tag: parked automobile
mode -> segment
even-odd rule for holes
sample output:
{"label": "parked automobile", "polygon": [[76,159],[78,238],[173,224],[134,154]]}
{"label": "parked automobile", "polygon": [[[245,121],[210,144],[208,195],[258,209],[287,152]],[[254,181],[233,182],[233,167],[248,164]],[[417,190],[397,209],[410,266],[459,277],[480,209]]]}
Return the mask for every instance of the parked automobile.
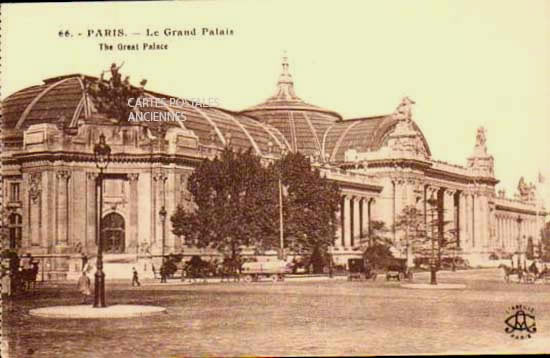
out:
{"label": "parked automobile", "polygon": [[441,260],[440,269],[446,270],[450,270],[455,269],[465,269],[469,267],[469,262],[461,257],[457,256],[455,257],[443,257]]}
{"label": "parked automobile", "polygon": [[413,279],[413,274],[411,270],[407,266],[407,259],[394,259],[388,266],[386,270],[386,281],[393,280],[402,281],[406,279],[411,280]]}
{"label": "parked automobile", "polygon": [[348,276],[348,280],[350,281],[354,279],[363,280],[376,280],[377,275],[375,271],[373,270],[371,265],[364,259],[360,259],[357,258],[353,259],[348,259],[348,265],[349,269]]}

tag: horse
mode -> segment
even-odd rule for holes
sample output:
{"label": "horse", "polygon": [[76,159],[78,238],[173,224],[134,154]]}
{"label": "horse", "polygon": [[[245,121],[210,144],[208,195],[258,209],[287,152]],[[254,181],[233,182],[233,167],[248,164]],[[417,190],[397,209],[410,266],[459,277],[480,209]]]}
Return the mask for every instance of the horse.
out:
{"label": "horse", "polygon": [[240,274],[241,266],[239,262],[235,259],[225,258],[222,263],[220,272],[221,276],[221,283],[225,280],[229,283],[232,277],[234,282],[240,282]]}
{"label": "horse", "polygon": [[497,268],[502,268],[504,271],[504,279],[508,284],[510,281],[510,276],[515,275],[517,275],[519,283],[520,281],[521,283],[524,274],[523,270],[518,268],[510,267],[504,264],[500,264]]}

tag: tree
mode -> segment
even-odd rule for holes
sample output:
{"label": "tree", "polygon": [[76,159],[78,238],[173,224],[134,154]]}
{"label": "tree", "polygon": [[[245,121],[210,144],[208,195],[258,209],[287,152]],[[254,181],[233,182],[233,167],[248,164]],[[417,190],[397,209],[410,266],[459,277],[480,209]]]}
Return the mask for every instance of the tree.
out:
{"label": "tree", "polygon": [[369,236],[368,241],[368,247],[378,244],[383,244],[387,246],[391,246],[391,240],[388,236],[390,231],[386,225],[383,221],[372,220],[370,223],[370,228],[368,236]]}
{"label": "tree", "polygon": [[443,220],[445,210],[442,208],[437,206],[437,199],[431,199],[428,201],[427,218],[427,228],[425,238],[422,243],[422,247],[421,251],[425,253],[429,252],[430,260],[431,284],[437,284],[437,271],[441,268],[442,258],[443,256],[451,254],[458,248],[458,242],[456,232],[455,230],[446,230],[445,227],[452,222]]}
{"label": "tree", "polygon": [[302,154],[298,153],[289,153],[271,165],[270,170],[273,176],[280,179],[284,187],[283,204],[284,238],[286,246],[295,252],[305,254],[314,265],[314,271],[319,272],[328,261],[327,251],[329,246],[334,244],[337,224],[336,213],[339,207],[340,199],[340,189],[338,185],[321,176],[320,171],[312,167],[309,159]]}
{"label": "tree", "polygon": [[384,268],[391,264],[394,258],[392,253],[388,244],[383,242],[375,242],[374,244],[369,246],[364,252],[363,257],[371,264],[373,268]]}
{"label": "tree", "polygon": [[306,255],[316,270],[322,270],[322,265],[327,262],[327,248],[334,243],[337,222],[335,214],[339,207],[340,190],[337,184],[321,176],[319,170],[312,168],[309,159],[299,153],[290,153],[267,166],[263,166],[259,157],[250,150],[236,153],[227,147],[218,158],[205,160],[188,179],[188,189],[194,199],[196,210],[190,212],[179,206],[171,219],[174,234],[185,238],[198,246],[215,248],[229,253],[232,258],[236,258],[241,245],[254,245],[259,251],[279,247],[279,180],[285,189],[283,195],[283,204],[284,240],[285,246],[294,252]]}
{"label": "tree", "polygon": [[200,164],[189,178],[187,188],[193,196],[196,206],[196,210],[189,212],[179,206],[171,217],[174,235],[182,236],[199,247],[210,247],[226,253],[233,259],[237,258],[241,246],[254,244],[262,246],[271,246],[277,234],[275,222],[277,210],[275,205],[276,191],[272,177],[262,164],[259,157],[253,154],[251,149],[244,152],[235,152],[227,146],[221,153],[219,158],[207,159]]}
{"label": "tree", "polygon": [[403,233],[401,243],[406,249],[407,265],[412,266],[413,253],[415,253],[418,246],[422,245],[426,238],[424,224],[424,218],[423,213],[414,206],[410,205],[404,207],[398,216],[395,225],[395,230]]}

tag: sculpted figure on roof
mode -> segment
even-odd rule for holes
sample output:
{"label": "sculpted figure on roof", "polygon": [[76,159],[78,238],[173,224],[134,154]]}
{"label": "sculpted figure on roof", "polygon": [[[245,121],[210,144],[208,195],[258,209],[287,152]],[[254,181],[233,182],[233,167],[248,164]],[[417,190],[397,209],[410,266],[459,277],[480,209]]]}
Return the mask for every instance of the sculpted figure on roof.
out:
{"label": "sculpted figure on roof", "polygon": [[529,201],[534,200],[535,197],[536,187],[535,185],[531,183],[527,184],[527,183],[524,178],[525,177],[521,177],[517,187],[519,194],[519,199]]}
{"label": "sculpted figure on roof", "polygon": [[[94,99],[94,103],[98,111],[106,116],[119,122],[120,124],[130,122],[129,117],[130,113],[136,109],[128,104],[135,103],[144,95],[146,80],[142,80],[139,87],[133,87],[130,82],[130,77],[126,76],[122,81],[122,75],[119,71],[124,63],[119,66],[113,63],[109,70],[104,70],[100,75],[99,79],[95,80],[86,79],[85,84],[85,91]],[[107,81],[103,76],[110,71],[111,76]]]}
{"label": "sculpted figure on roof", "polygon": [[408,97],[404,97],[399,105],[396,109],[393,115],[394,119],[401,120],[412,120],[412,105],[416,103]]}
{"label": "sculpted figure on roof", "polygon": [[485,127],[479,127],[477,131],[476,140],[476,146],[481,147],[485,146],[486,142],[486,132],[484,128]]}

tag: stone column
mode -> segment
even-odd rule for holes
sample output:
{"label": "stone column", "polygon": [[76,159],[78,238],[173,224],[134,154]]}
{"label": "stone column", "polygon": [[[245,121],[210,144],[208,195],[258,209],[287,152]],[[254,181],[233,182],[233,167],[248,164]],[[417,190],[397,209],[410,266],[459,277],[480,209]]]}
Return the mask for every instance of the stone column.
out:
{"label": "stone column", "polygon": [[501,232],[504,243],[504,247],[507,252],[509,248],[507,230],[507,218],[505,214],[503,214],[500,219],[501,223]]}
{"label": "stone column", "polygon": [[480,239],[481,249],[485,252],[489,247],[490,232],[489,223],[489,218],[490,212],[488,200],[487,196],[483,193],[480,197],[480,212],[481,216]]}
{"label": "stone column", "polygon": [[346,195],[345,197],[344,195],[344,206],[343,215],[344,213],[343,222],[344,222],[343,227],[343,246],[345,247],[349,247],[350,245],[351,239],[351,222],[350,201],[350,197]]}
{"label": "stone column", "polygon": [[496,234],[496,226],[495,222],[496,208],[493,202],[492,204],[488,204],[488,215],[489,213],[488,222],[489,239],[491,250],[493,250],[500,246],[498,246],[498,240]]}
{"label": "stone column", "polygon": [[398,244],[398,234],[395,230],[395,225],[397,221],[403,210],[407,204],[408,197],[407,196],[407,183],[405,179],[399,178],[394,180],[394,206],[393,219],[390,228],[391,230],[392,228],[394,244]]}
{"label": "stone column", "polygon": [[70,172],[66,170],[61,170],[56,172],[58,188],[57,193],[57,244],[68,245],[69,242],[68,233],[68,181],[70,177]]}
{"label": "stone column", "polygon": [[358,216],[356,212],[357,210],[357,204],[356,197],[352,196],[350,199],[349,207],[350,212],[349,213],[350,217],[349,230],[350,234],[348,237],[347,245],[346,246],[350,248],[353,247],[357,233],[357,227],[358,229],[357,220]]}
{"label": "stone column", "polygon": [[366,234],[368,241],[369,246],[371,243],[371,237],[372,231],[371,233],[372,227],[372,209],[375,202],[375,198],[369,198],[368,200],[367,213],[367,232]]}
{"label": "stone column", "polygon": [[499,234],[501,237],[503,244],[503,249],[507,250],[506,249],[506,242],[504,221],[504,217],[505,216],[501,215],[499,217],[500,226],[499,224]]}
{"label": "stone column", "polygon": [[40,230],[42,217],[41,211],[42,203],[41,197],[42,187],[42,176],[40,172],[36,173],[31,173],[29,176],[29,186],[28,197],[29,205],[30,237],[30,246],[40,246],[41,242],[41,234]]}
{"label": "stone column", "polygon": [[495,215],[495,227],[496,244],[501,250],[504,247],[500,229],[501,221],[500,215]]}
{"label": "stone column", "polygon": [[509,250],[511,250],[511,252],[514,252],[516,248],[515,248],[513,231],[512,228],[512,221],[510,217],[508,215],[506,218],[506,234]]}
{"label": "stone column", "polygon": [[516,218],[516,235],[518,244],[517,245],[517,249],[520,253],[521,252],[525,249],[522,240],[522,235],[523,235],[522,231],[522,227],[523,221],[518,221]]}
{"label": "stone column", "polygon": [[138,187],[139,173],[129,173],[128,177],[130,189],[129,196],[129,222],[128,229],[129,233],[128,237],[130,242],[125,246],[135,248],[135,253],[138,254],[138,232],[139,228],[138,219],[138,209],[139,211],[138,202]]}
{"label": "stone column", "polygon": [[[424,216],[424,224],[426,231],[427,236],[431,239],[434,234],[437,241],[438,229],[439,231],[438,222],[438,196],[439,188],[435,186],[431,185],[425,185],[424,198],[423,212]],[[431,199],[435,199],[435,203],[431,203]],[[431,242],[428,242],[428,247],[431,247]]]}
{"label": "stone column", "polygon": [[98,206],[97,185],[97,180],[98,174],[94,172],[88,172],[86,176],[87,180],[86,188],[86,202],[87,206],[86,225],[86,233],[85,244],[86,250],[89,254],[95,251],[97,244],[96,240],[97,240],[96,232],[98,225],[97,204]]}
{"label": "stone column", "polygon": [[360,198],[358,202],[359,210],[359,233],[358,238],[359,238],[356,243],[357,244],[359,244],[363,238],[364,232],[363,227],[364,229],[364,223],[363,221],[364,217],[363,212],[364,214],[364,202],[363,198]]}
{"label": "stone column", "polygon": [[511,249],[509,231],[509,226],[508,224],[509,220],[507,216],[508,215],[504,215],[502,219],[503,225],[504,238],[505,242],[505,247],[507,251],[510,251]]}
{"label": "stone column", "polygon": [[43,190],[41,199],[43,208],[42,213],[42,229],[41,227],[42,247],[47,251],[51,247],[55,245],[56,241],[55,202],[55,192],[56,180],[54,170],[44,171],[42,176],[43,178]]}
{"label": "stone column", "polygon": [[467,229],[467,221],[466,196],[462,191],[458,195],[458,208],[459,218],[458,217],[459,224],[459,233],[458,231],[459,239],[459,244],[461,248],[466,247],[469,240]]}
{"label": "stone column", "polygon": [[513,219],[510,215],[507,218],[507,233],[509,244],[509,246],[512,252],[515,252],[517,249],[517,240],[516,235],[515,224]]}
{"label": "stone column", "polygon": [[478,230],[476,228],[478,224],[478,218],[476,215],[476,209],[477,211],[476,202],[476,195],[472,192],[469,197],[469,218],[470,228],[469,226],[471,240],[472,244],[472,248],[476,247],[478,245],[479,241],[479,236],[476,230]]}
{"label": "stone column", "polygon": [[366,244],[369,233],[369,214],[370,198],[363,198],[361,201],[362,210],[361,215],[362,213],[362,228],[361,226],[362,235],[361,244]]}
{"label": "stone column", "polygon": [[514,216],[510,218],[511,224],[511,228],[512,230],[511,234],[512,240],[514,244],[514,250],[518,250],[518,235],[519,231],[518,227],[517,216]]}
{"label": "stone column", "polygon": [[462,237],[461,241],[463,244],[463,248],[468,248],[471,244],[471,236],[469,231],[470,223],[469,207],[468,198],[468,194],[466,191],[461,193],[461,201],[460,205],[463,205],[462,227],[464,231],[461,236]]}
{"label": "stone column", "polygon": [[472,226],[473,232],[473,249],[476,250],[480,248],[482,243],[481,240],[481,216],[482,218],[480,198],[479,195],[474,193],[472,196],[472,208],[473,222]]}
{"label": "stone column", "polygon": [[335,247],[342,247],[343,245],[342,229],[343,225],[343,197],[340,197],[340,206],[336,213],[336,232],[335,234],[336,238],[334,244]]}
{"label": "stone column", "polygon": [[444,236],[449,238],[455,235],[456,224],[455,219],[455,215],[454,198],[455,190],[449,189],[445,189],[443,195],[443,219],[446,224],[443,229],[444,231]]}
{"label": "stone column", "polygon": [[359,197],[354,197],[353,200],[353,234],[351,237],[351,242],[349,246],[354,247],[358,245],[360,240],[361,220],[360,209],[361,198]]}

